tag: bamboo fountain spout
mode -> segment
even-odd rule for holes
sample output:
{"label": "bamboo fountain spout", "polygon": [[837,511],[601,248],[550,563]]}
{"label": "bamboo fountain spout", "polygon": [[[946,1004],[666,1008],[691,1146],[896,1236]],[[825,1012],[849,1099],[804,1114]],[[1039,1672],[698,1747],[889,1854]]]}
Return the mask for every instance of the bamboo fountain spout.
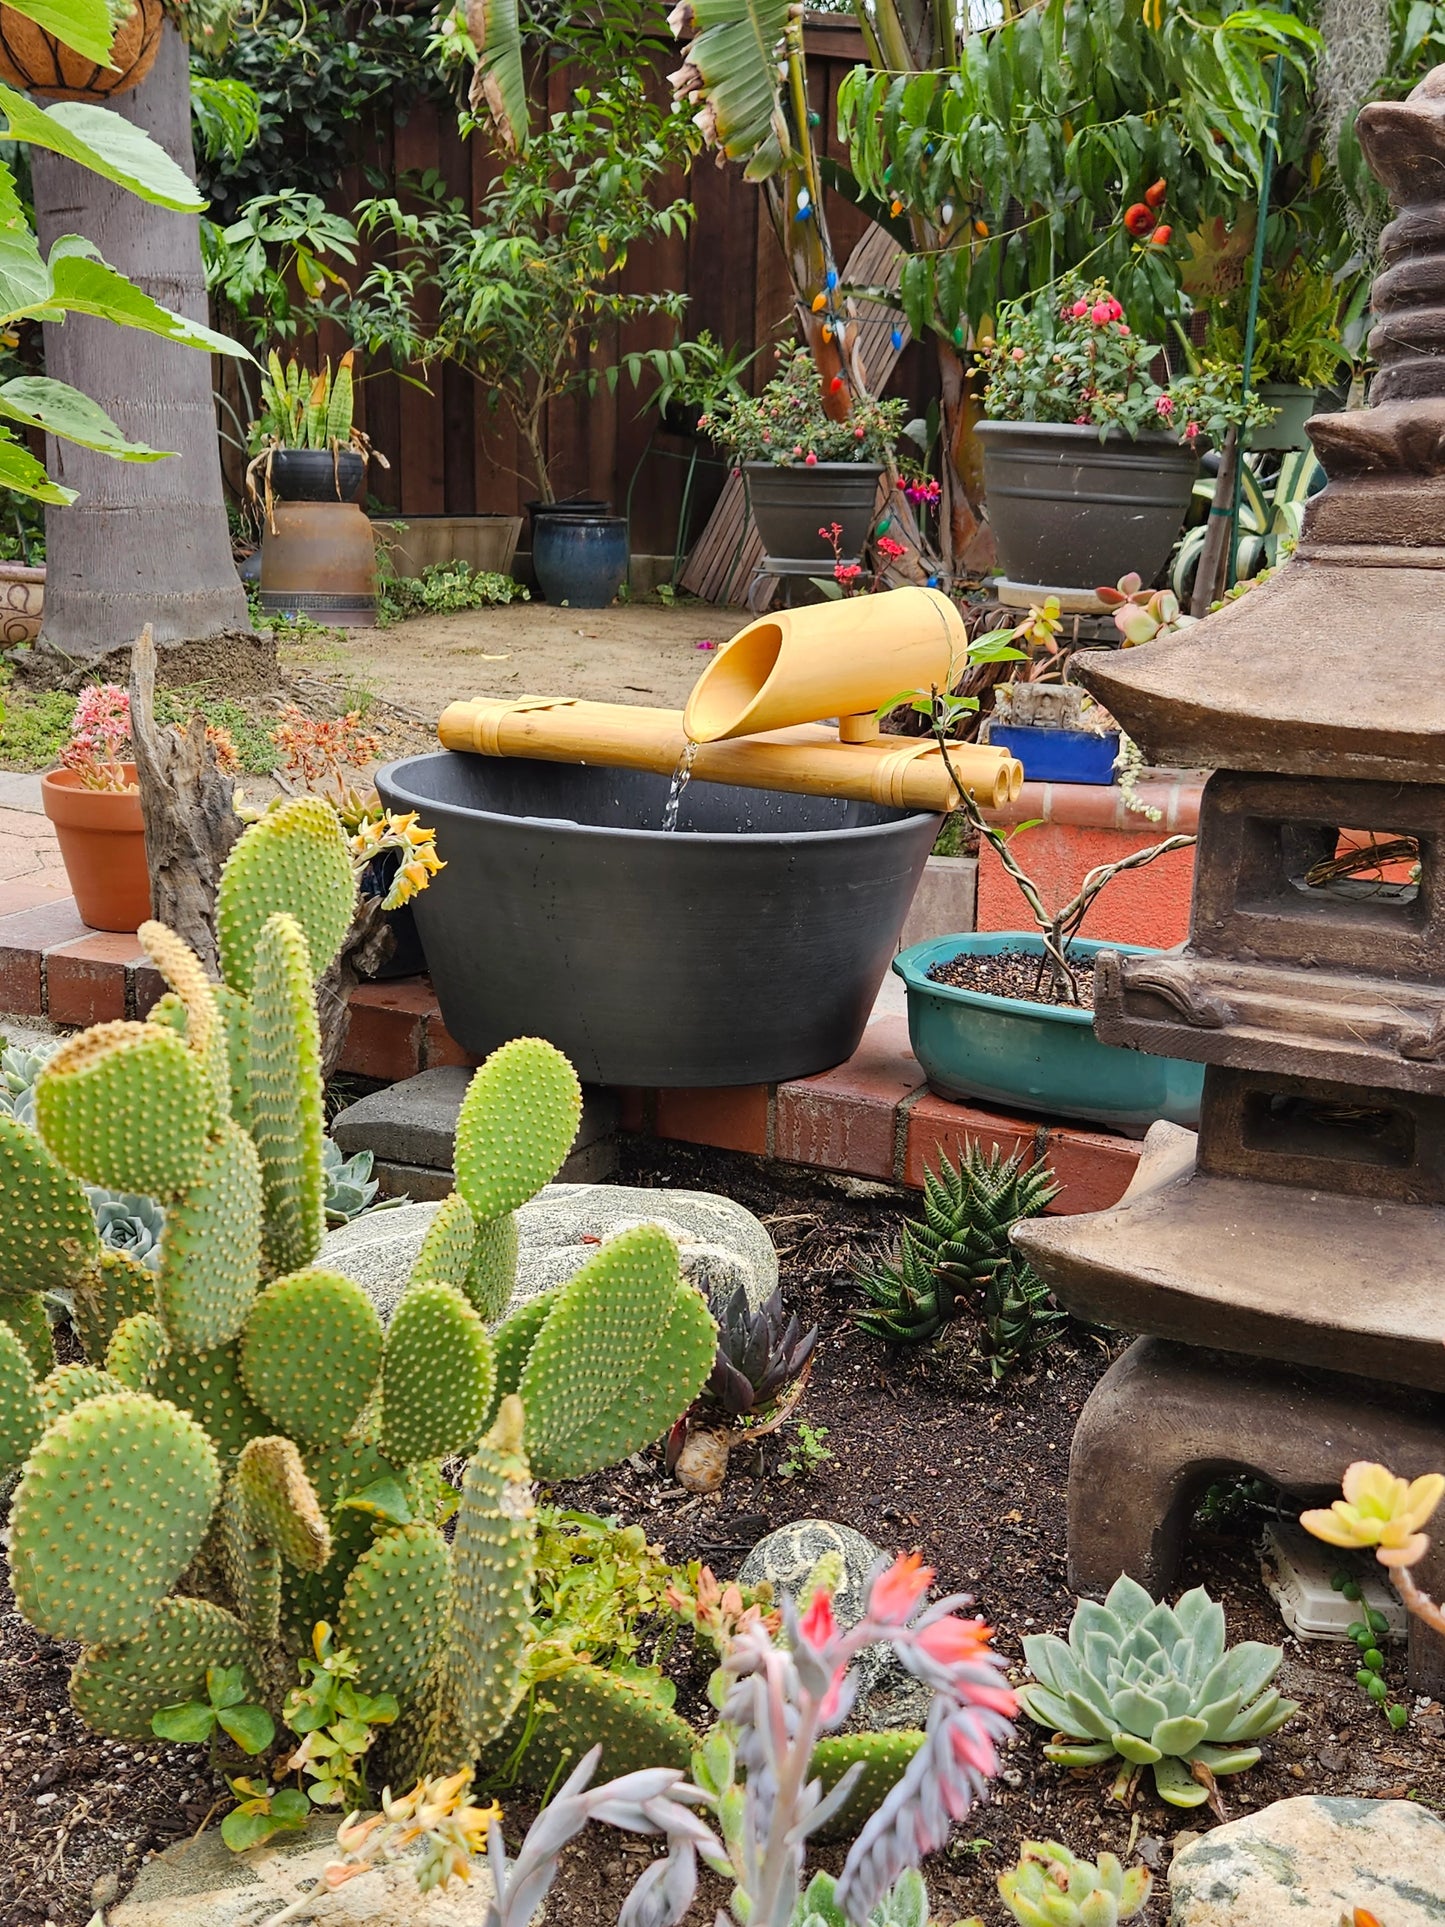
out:
{"label": "bamboo fountain spout", "polygon": [[[912,810],[945,813],[959,801],[941,753],[934,741],[881,735],[877,711],[908,691],[951,687],[966,659],[967,639],[961,618],[949,599],[936,590],[909,587],[876,595],[770,614],[742,630],[702,673],[683,711],[534,696],[452,703],[442,714],[438,734],[445,749],[487,755],[672,773],[693,745],[692,774],[700,780],[750,788],[834,796]],[[1023,767],[1004,751],[962,743],[950,749],[950,760],[964,786],[986,807],[1000,807],[1019,794]]]}

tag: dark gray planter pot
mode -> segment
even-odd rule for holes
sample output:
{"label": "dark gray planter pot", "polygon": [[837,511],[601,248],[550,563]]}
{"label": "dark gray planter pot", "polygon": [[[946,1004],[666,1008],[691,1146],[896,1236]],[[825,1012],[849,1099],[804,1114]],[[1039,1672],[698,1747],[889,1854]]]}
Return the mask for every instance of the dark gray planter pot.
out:
{"label": "dark gray planter pot", "polygon": [[1132,438],[1113,430],[1101,443],[1097,430],[1083,425],[990,421],[979,423],[976,432],[983,447],[986,505],[1003,574],[1015,583],[1089,590],[1112,585],[1132,570],[1148,585],[1164,566],[1184,521],[1197,471],[1197,456],[1173,436],[1151,433]]}
{"label": "dark gray planter pot", "polygon": [[808,1076],[842,1063],[856,1050],[939,826],[936,816],[828,798],[742,789],[694,780],[684,793],[677,832],[659,830],[670,782],[664,774],[444,752],[393,763],[377,773],[378,790],[389,808],[421,811],[446,866],[413,906],[427,961],[448,1031],[465,1050],[482,1057],[514,1035],[541,1035],[566,1053],[584,1081],[645,1088],[747,1085]]}
{"label": "dark gray planter pot", "polygon": [[752,513],[767,556],[780,560],[817,562],[824,573],[831,571],[835,557],[830,539],[819,532],[836,522],[841,526],[840,547],[844,560],[859,560],[871,530],[881,468],[876,464],[835,462],[788,466],[752,462],[742,465]]}

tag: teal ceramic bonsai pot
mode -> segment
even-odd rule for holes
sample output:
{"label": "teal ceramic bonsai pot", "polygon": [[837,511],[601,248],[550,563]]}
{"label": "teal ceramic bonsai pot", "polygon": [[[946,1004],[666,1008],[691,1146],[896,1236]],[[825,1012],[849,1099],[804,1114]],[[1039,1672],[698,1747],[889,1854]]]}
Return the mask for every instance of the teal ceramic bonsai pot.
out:
{"label": "teal ceramic bonsai pot", "polygon": [[[955,1101],[984,1100],[1053,1116],[1079,1119],[1138,1134],[1160,1118],[1190,1127],[1198,1123],[1204,1066],[1105,1045],[1095,1037],[1090,1011],[1014,1000],[934,982],[927,974],[932,966],[963,954],[985,955],[1013,951],[1042,956],[1042,939],[1028,933],[941,936],[900,952],[891,966],[906,983],[911,1046],[934,1092]],[[1149,955],[1147,947],[1075,939],[1071,952],[1086,959],[1104,948]]]}

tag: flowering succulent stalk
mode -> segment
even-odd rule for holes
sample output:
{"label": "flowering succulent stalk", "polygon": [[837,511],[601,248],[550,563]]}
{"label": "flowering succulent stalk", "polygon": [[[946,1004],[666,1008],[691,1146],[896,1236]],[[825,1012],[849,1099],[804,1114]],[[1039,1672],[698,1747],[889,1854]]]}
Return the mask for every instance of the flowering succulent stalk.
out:
{"label": "flowering succulent stalk", "polygon": [[719,1927],[788,1927],[802,1893],[807,1839],[844,1808],[860,1769],[850,1769],[826,1797],[810,1772],[815,1743],[845,1721],[856,1691],[848,1667],[863,1647],[886,1640],[906,1669],[935,1690],[924,1745],[854,1841],[833,1894],[838,1911],[860,1927],[907,1870],[944,1844],[952,1827],[984,1793],[1017,1705],[982,1621],[957,1618],[958,1596],[918,1612],[934,1575],[914,1554],[873,1575],[860,1621],[845,1633],[835,1623],[830,1590],[820,1585],[801,1618],[790,1601],[784,1607],[787,1646],[776,1646],[759,1625],[745,1626],[731,1644],[718,1676],[722,1721],[693,1763],[726,1842],[726,1857],[705,1859],[735,1882],[731,1915],[719,1914]]}
{"label": "flowering succulent stalk", "polygon": [[1343,1497],[1328,1508],[1306,1511],[1299,1521],[1312,1535],[1332,1545],[1356,1549],[1374,1548],[1376,1559],[1387,1567],[1392,1583],[1409,1610],[1437,1632],[1445,1633],[1445,1608],[1422,1591],[1410,1571],[1429,1551],[1430,1539],[1423,1529],[1445,1497],[1445,1475],[1431,1473],[1408,1482],[1379,1463],[1359,1461],[1347,1468],[1342,1483]]}

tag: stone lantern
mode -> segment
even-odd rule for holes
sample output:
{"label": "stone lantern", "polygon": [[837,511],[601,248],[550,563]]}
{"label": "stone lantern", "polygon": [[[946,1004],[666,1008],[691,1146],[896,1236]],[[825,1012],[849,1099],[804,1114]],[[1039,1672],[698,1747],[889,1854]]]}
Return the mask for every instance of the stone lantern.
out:
{"label": "stone lantern", "polygon": [[[1096,980],[1096,1031],[1105,1041],[1206,1064],[1199,1135],[1156,1124],[1127,1197],[1105,1213],[1021,1224],[1016,1240],[1062,1301],[1080,1316],[1144,1335],[1111,1367],[1084,1408],[1073,1447],[1069,1500],[1070,1577],[1080,1591],[1103,1590],[1124,1569],[1157,1593],[1168,1585],[1197,1490],[1229,1468],[1249,1468],[1303,1499],[1329,1495],[1352,1458],[1382,1459],[1406,1477],[1445,1467],[1445,67],[1437,68],[1406,101],[1371,104],[1358,117],[1362,148],[1398,212],[1383,236],[1371,348],[1379,366],[1367,409],[1315,418],[1309,430],[1330,482],[1310,506],[1297,555],[1277,577],[1175,638],[1079,661],[1082,680],[1154,761],[1213,769],[1201,807],[1190,937],[1167,956],[1100,955]],[[1438,1691],[1445,1682],[1445,1644],[1411,1624],[1411,1683]],[[1445,1539],[1440,1536],[1419,1579],[1438,1594],[1445,1581]],[[1374,869],[1350,869],[1338,856],[1351,843],[1381,852]]]}

